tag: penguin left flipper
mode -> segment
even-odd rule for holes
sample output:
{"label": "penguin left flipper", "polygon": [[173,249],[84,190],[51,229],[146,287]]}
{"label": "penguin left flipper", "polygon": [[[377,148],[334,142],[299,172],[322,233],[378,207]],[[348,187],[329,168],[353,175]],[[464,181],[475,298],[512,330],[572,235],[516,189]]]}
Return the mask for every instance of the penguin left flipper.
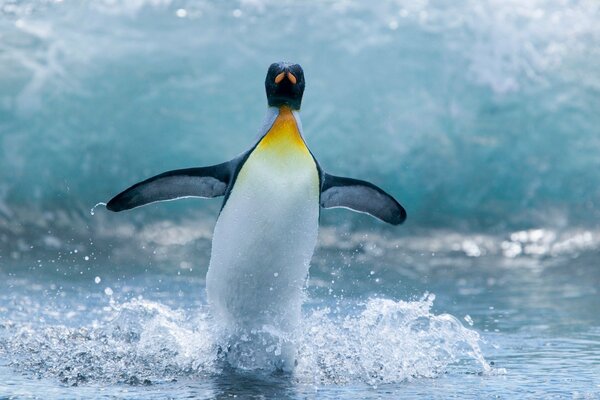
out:
{"label": "penguin left flipper", "polygon": [[106,206],[108,210],[116,212],[131,209],[155,202],[173,200],[188,197],[211,198],[221,196],[225,194],[238,165],[239,159],[235,159],[224,163],[206,167],[182,169],[165,172],[133,185],[110,200]]}
{"label": "penguin left flipper", "polygon": [[322,177],[322,184],[320,205],[324,208],[347,208],[359,212],[368,214],[385,222],[394,225],[398,225],[404,222],[407,216],[405,209],[390,195],[370,182],[350,178],[334,176],[323,172]]}

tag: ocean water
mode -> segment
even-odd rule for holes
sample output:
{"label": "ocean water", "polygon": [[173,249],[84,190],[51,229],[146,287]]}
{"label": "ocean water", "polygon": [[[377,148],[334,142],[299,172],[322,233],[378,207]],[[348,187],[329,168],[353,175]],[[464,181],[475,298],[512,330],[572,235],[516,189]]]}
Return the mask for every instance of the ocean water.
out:
{"label": "ocean water", "polygon": [[[320,398],[503,398],[600,399],[600,23],[600,5],[595,1],[534,0],[526,1],[323,1],[310,4],[289,1],[251,0],[217,2],[152,0],[83,2],[79,1],[0,1],[0,398]],[[394,228],[346,210],[323,210],[318,245],[311,264],[300,330],[278,343],[242,342],[248,352],[236,362],[225,361],[204,291],[212,233],[221,200],[181,200],[116,214],[94,206],[141,179],[171,169],[212,164],[230,159],[252,145],[265,112],[264,78],[268,64],[283,59],[303,65],[307,83],[301,114],[307,143],[326,172],[370,180],[396,196],[409,212],[406,224]],[[298,350],[293,373],[255,369],[252,363],[252,347],[277,355],[284,341],[292,341]]]}

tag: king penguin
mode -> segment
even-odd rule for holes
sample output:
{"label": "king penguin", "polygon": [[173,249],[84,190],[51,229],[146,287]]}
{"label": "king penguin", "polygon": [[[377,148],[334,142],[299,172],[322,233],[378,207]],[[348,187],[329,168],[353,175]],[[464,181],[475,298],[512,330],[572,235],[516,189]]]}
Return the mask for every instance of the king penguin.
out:
{"label": "king penguin", "polygon": [[[393,225],[401,224],[406,218],[406,211],[394,198],[372,183],[356,179],[331,175],[323,171],[305,143],[299,113],[305,86],[304,72],[300,65],[281,62],[269,66],[265,82],[268,110],[257,140],[251,148],[232,160],[212,166],[174,170],[157,175],[132,186],[116,196],[107,203],[108,210],[118,212],[157,202],[189,197],[210,198],[225,196],[214,230],[210,262],[206,279],[207,298],[214,320],[227,335],[248,338],[251,333],[267,332],[287,342],[300,323],[304,289],[311,259],[317,240],[320,209],[340,207],[367,214]],[[282,369],[290,369],[294,361],[294,347],[288,343],[273,352]],[[256,362],[256,351],[250,357]]]}

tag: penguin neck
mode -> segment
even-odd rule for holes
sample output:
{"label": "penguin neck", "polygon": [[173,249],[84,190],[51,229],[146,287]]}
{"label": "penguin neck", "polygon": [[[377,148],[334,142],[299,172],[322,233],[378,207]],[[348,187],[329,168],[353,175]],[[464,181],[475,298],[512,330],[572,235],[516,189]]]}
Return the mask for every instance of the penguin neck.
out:
{"label": "penguin neck", "polygon": [[286,154],[299,151],[305,154],[309,152],[302,135],[302,131],[299,113],[286,106],[280,107],[270,107],[266,118],[272,122],[266,127],[265,132],[258,144],[258,149],[264,151],[273,151],[280,154]]}

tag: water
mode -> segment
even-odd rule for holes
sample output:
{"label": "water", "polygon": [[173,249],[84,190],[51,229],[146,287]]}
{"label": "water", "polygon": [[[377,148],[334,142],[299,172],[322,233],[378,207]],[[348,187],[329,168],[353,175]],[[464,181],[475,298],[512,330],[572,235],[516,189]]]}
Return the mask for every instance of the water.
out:
{"label": "water", "polygon": [[[599,5],[594,1],[464,2],[457,4],[438,1],[326,2],[313,6],[263,0],[218,3],[161,1],[75,3],[0,1],[0,398],[213,398],[237,396],[241,398],[600,398],[599,202],[600,130],[600,50]],[[207,307],[204,286],[212,233],[220,201],[184,200],[117,214],[93,206],[140,179],[170,169],[227,161],[252,143],[266,108],[262,84],[268,64],[281,58],[303,64],[307,81],[302,113],[307,142],[323,167],[333,173],[371,180],[397,196],[410,214],[407,223],[397,229],[340,209],[322,212],[320,235],[307,286],[301,329],[293,336],[265,344],[253,339],[239,344],[238,359],[224,361],[221,339]],[[275,354],[286,339],[299,348],[294,374],[253,370],[251,351],[258,348]]]}

